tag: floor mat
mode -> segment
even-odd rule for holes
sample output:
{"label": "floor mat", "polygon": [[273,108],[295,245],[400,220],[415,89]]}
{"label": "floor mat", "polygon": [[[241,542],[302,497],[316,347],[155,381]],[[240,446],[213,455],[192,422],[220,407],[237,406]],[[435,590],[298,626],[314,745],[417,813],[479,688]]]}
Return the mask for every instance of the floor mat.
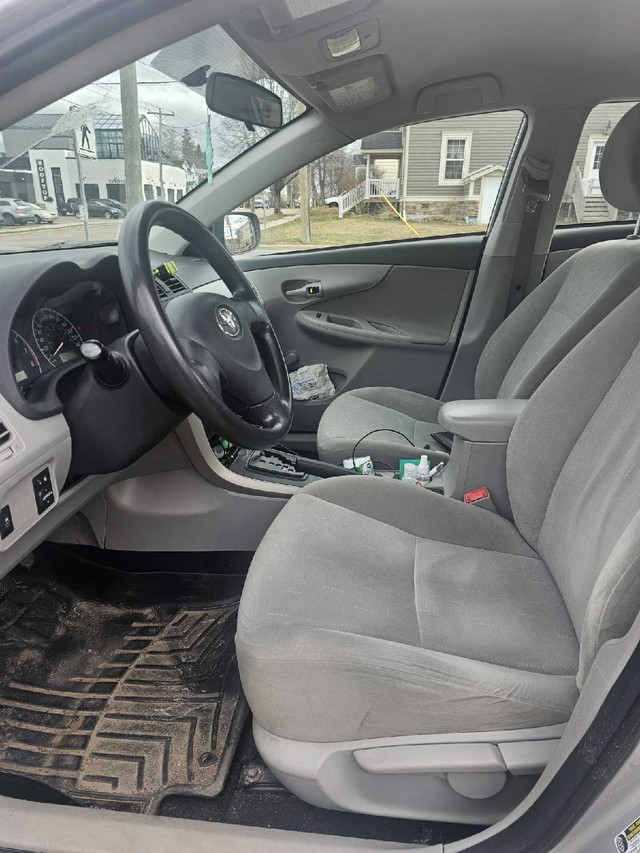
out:
{"label": "floor mat", "polygon": [[0,770],[45,783],[79,803],[155,814],[163,797],[179,793],[212,798],[222,790],[248,709],[240,688],[233,643],[238,605],[237,596],[219,601],[221,585],[228,594],[228,583],[215,576],[176,576],[150,572],[132,582],[131,577],[83,562],[71,567],[47,563],[15,571],[0,584]]}

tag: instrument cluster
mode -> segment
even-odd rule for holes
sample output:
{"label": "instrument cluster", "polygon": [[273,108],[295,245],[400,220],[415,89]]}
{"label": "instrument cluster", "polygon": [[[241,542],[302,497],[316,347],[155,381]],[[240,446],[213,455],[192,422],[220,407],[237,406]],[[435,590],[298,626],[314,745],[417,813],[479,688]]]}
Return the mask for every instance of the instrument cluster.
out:
{"label": "instrument cluster", "polygon": [[70,362],[81,360],[80,347],[84,340],[96,339],[108,345],[126,333],[127,327],[121,306],[109,288],[101,282],[89,281],[71,285],[62,294],[48,298],[40,298],[33,310],[12,328],[10,344],[12,365],[16,383],[24,396],[28,397],[32,388],[41,381],[42,377]]}

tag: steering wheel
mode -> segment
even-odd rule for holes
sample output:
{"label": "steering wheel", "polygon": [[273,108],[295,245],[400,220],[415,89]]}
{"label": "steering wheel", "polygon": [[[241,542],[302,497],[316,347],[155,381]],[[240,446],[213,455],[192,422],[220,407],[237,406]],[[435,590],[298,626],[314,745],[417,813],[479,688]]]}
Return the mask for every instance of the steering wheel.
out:
{"label": "steering wheel", "polygon": [[[211,429],[235,443],[250,449],[266,449],[281,440],[289,430],[292,416],[292,398],[290,380],[280,347],[259,295],[223,245],[200,221],[180,207],[166,202],[153,200],[136,206],[125,219],[119,235],[119,263],[125,289],[137,320],[140,333],[151,355],[179,398]],[[231,293],[231,297],[202,290],[188,292],[162,306],[156,289],[149,249],[149,233],[152,226],[161,226],[176,233],[190,243],[215,270]]]}

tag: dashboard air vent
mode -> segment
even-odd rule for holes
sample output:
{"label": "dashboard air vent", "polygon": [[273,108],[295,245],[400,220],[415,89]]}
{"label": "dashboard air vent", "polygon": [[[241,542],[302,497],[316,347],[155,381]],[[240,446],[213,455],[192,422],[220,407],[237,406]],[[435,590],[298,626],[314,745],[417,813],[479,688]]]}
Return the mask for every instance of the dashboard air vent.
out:
{"label": "dashboard air vent", "polygon": [[171,276],[166,279],[164,283],[167,288],[174,294],[186,291],[187,289],[186,285],[179,279],[175,276]]}
{"label": "dashboard air vent", "polygon": [[187,286],[177,275],[177,265],[173,262],[167,262],[154,270],[156,289],[161,300],[166,300],[189,290]]}
{"label": "dashboard air vent", "polygon": [[9,429],[4,422],[0,421],[0,447],[7,443],[11,438],[11,433]]}

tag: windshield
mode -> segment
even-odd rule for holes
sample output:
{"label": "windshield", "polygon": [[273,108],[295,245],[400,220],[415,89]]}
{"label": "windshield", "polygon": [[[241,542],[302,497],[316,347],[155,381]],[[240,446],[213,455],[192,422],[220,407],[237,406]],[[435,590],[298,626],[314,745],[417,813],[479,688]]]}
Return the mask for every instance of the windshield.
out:
{"label": "windshield", "polygon": [[115,242],[126,211],[141,200],[158,198],[175,204],[199,184],[210,181],[218,170],[273,131],[210,112],[205,101],[205,79],[213,72],[232,74],[265,87],[282,99],[282,124],[292,121],[303,109],[298,100],[260,68],[219,25],[179,42],[73,92],[0,132],[0,252],[28,251],[87,242]]}

